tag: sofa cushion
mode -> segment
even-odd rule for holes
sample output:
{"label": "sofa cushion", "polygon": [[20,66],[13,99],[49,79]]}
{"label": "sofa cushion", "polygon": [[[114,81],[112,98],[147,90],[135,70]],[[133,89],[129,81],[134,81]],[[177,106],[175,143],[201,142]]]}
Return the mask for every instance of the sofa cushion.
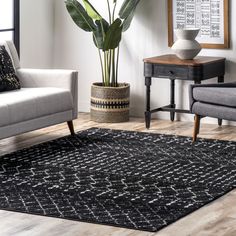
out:
{"label": "sofa cushion", "polygon": [[227,106],[232,107],[236,107],[236,88],[214,87],[197,87],[193,89],[193,96],[194,100],[206,103],[214,104],[219,105]]}
{"label": "sofa cushion", "polygon": [[[14,62],[14,58],[12,57],[11,50],[8,45],[9,41],[1,40],[0,41],[0,46],[4,46],[10,57],[12,62]],[[15,67],[15,66],[14,64],[14,69],[19,69]]]}
{"label": "sofa cushion", "polygon": [[13,124],[20,122],[29,120],[49,115],[66,111],[73,109],[73,105],[72,96],[69,90],[62,89],[58,88],[49,88],[22,88],[21,90],[17,90],[6,92],[0,93],[0,127]]}
{"label": "sofa cushion", "polygon": [[20,89],[20,84],[19,80],[16,75],[15,72],[12,62],[12,61],[5,47],[6,46],[0,46],[0,92],[4,91],[8,91],[13,90]]}
{"label": "sofa cushion", "polygon": [[201,116],[207,116],[215,118],[227,120],[232,121],[236,121],[236,109],[232,107],[218,105],[210,104],[199,102],[195,102],[192,107],[192,112]]}

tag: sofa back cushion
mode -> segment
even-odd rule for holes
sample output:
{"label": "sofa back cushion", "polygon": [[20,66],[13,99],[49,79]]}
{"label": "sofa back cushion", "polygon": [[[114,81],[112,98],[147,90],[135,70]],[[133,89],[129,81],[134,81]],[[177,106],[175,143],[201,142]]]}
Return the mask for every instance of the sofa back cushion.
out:
{"label": "sofa back cushion", "polygon": [[16,75],[15,72],[11,58],[6,49],[4,45],[0,46],[0,92],[13,90],[20,89],[20,84],[19,80]]}

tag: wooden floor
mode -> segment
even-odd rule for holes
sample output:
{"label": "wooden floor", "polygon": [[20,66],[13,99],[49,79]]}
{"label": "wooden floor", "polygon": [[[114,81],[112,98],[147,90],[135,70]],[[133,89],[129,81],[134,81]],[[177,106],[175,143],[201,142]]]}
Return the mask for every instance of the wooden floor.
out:
{"label": "wooden floor", "polygon": [[[4,211],[0,211],[0,236],[91,236],[236,236],[236,189],[223,197],[185,217],[173,224],[156,233],[152,233],[130,230],[122,228],[77,222],[45,217],[31,215]],[[143,132],[161,133],[191,136],[192,132],[193,123],[181,122],[174,122],[158,120],[152,120],[151,129],[147,131],[144,125],[144,120],[140,118],[131,118],[130,122],[119,124],[98,124],[90,121],[89,114],[79,114],[79,119],[74,122],[76,131],[82,130],[92,127],[102,127],[116,129],[133,130]],[[60,137],[69,134],[66,124],[62,124],[52,127],[43,129],[4,140],[0,140],[0,155],[7,153]],[[211,125],[202,124],[200,137],[217,139],[230,140],[236,141],[236,127]]]}

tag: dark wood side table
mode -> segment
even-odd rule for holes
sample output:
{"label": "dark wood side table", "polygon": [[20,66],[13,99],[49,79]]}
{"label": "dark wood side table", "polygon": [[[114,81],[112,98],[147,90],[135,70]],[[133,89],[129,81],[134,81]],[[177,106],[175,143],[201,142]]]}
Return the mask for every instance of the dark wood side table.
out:
{"label": "dark wood side table", "polygon": [[[217,77],[219,83],[224,82],[225,66],[225,58],[217,57],[211,57],[199,56],[192,60],[181,60],[174,55],[170,54],[156,57],[144,59],[144,71],[146,90],[146,110],[145,114],[146,128],[150,128],[151,114],[156,112],[163,111],[170,112],[170,118],[172,122],[175,118],[175,113],[190,113],[190,110],[176,109],[175,96],[175,80],[183,80],[194,81],[195,84],[201,84],[201,81]],[[151,86],[152,78],[164,78],[170,80],[170,103],[169,105],[151,110],[150,104],[150,100]],[[222,124],[222,120],[218,120],[220,126]]]}

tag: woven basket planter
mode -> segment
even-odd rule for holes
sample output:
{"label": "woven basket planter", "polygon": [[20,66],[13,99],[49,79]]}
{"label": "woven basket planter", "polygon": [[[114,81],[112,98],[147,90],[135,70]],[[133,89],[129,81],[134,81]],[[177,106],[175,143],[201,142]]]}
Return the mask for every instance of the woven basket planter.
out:
{"label": "woven basket planter", "polygon": [[121,84],[117,87],[106,87],[102,86],[102,83],[94,83],[91,88],[91,120],[102,123],[114,123],[125,122],[129,121],[129,110],[130,90],[130,85],[125,83]]}

